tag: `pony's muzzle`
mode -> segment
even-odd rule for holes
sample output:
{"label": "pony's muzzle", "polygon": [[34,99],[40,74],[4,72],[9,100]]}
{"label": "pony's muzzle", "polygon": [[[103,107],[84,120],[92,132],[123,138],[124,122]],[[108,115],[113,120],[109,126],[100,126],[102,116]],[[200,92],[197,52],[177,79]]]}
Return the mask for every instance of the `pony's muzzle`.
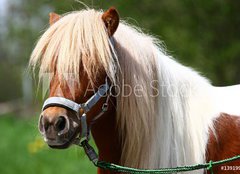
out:
{"label": "pony's muzzle", "polygon": [[67,116],[60,116],[50,117],[46,115],[41,115],[39,121],[39,130],[42,135],[48,140],[58,140],[62,138],[60,137],[66,137],[67,133],[68,134],[70,127],[69,118],[68,120]]}
{"label": "pony's muzzle", "polygon": [[38,126],[39,130],[43,137],[45,142],[51,147],[54,148],[66,148],[70,146],[74,141],[76,137],[79,133],[80,126],[78,118],[76,114],[75,113],[60,107],[49,107],[44,110],[41,114],[39,120]]}

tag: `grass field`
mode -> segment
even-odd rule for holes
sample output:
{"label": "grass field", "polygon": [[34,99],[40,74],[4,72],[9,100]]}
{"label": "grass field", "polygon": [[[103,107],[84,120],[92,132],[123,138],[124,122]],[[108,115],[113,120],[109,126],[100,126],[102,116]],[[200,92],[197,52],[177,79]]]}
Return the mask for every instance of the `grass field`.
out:
{"label": "grass field", "polygon": [[72,146],[72,147],[66,150],[54,150],[49,148],[43,141],[37,129],[37,118],[33,119],[19,119],[12,116],[8,115],[6,116],[1,116],[0,119],[0,174],[66,174],[92,174],[96,173],[96,169],[91,163],[85,155],[82,149],[76,146]]}

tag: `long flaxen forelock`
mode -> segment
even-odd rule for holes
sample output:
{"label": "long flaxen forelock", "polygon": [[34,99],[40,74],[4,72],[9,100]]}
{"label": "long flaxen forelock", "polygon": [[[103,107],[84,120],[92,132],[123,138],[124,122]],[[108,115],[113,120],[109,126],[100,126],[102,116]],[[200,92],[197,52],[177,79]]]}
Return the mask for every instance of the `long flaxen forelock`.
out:
{"label": "long flaxen forelock", "polygon": [[[67,14],[54,24],[48,28],[46,32],[41,37],[31,55],[30,64],[34,70],[37,66],[39,69],[39,77],[41,78],[48,73],[53,73],[55,69],[60,79],[68,80],[68,79],[79,81],[80,63],[83,67],[85,71],[93,84],[97,72],[104,70],[110,78],[114,81],[117,67],[114,67],[117,65],[115,61],[112,57],[114,54],[111,43],[108,36],[103,22],[101,19],[102,12],[97,12],[94,10],[81,10],[83,11],[78,11]],[[73,78],[72,74],[74,74],[74,79]]]}
{"label": "long flaxen forelock", "polygon": [[[174,60],[169,56],[165,54],[158,41],[154,38],[143,33],[139,30],[123,22],[121,22],[113,38],[114,42],[114,50],[111,42],[110,42],[101,18],[102,13],[92,10],[81,10],[83,11],[69,13],[63,17],[47,30],[40,39],[35,48],[31,57],[30,64],[35,68],[39,63],[40,71],[40,78],[44,72],[52,71],[52,64],[59,75],[69,72],[79,75],[79,65],[82,64],[92,82],[99,69],[103,68],[114,83],[120,86],[121,90],[124,84],[129,84],[133,90],[136,86],[141,86],[143,92],[140,97],[132,93],[127,97],[123,97],[123,92],[117,96],[117,121],[120,134],[123,141],[122,146],[121,164],[127,166],[139,168],[148,168],[171,167],[201,163],[205,162],[205,155],[208,133],[213,113],[210,100],[208,100],[209,82],[194,71],[187,67],[181,65]],[[177,91],[174,97],[166,95],[169,89],[173,91]],[[187,86],[180,93],[178,90],[183,83]],[[161,95],[161,91],[165,92],[166,96]],[[152,84],[156,79],[158,83]],[[156,95],[156,89],[160,92]]]}

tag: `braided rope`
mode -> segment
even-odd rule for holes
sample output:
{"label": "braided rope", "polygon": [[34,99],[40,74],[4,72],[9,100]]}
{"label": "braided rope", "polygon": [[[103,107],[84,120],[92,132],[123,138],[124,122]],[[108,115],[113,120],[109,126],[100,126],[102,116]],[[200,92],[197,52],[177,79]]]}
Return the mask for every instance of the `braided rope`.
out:
{"label": "braided rope", "polygon": [[135,174],[167,174],[179,172],[184,172],[198,170],[202,169],[206,169],[210,171],[212,173],[210,174],[214,174],[213,171],[213,166],[215,166],[233,161],[240,159],[240,155],[238,155],[231,158],[228,158],[223,160],[212,162],[214,161],[209,161],[209,163],[193,165],[177,167],[173,168],[168,168],[156,169],[150,170],[152,169],[138,169],[127,167],[122,166],[106,162],[102,161],[98,161],[95,163],[94,164],[95,166],[106,170],[110,170],[116,172],[128,173]]}

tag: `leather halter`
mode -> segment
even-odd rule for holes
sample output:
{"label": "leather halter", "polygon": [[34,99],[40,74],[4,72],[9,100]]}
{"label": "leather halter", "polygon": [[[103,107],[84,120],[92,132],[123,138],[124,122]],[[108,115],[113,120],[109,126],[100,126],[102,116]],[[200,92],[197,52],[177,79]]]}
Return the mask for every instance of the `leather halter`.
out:
{"label": "leather halter", "polygon": [[[86,115],[96,104],[101,98],[106,97],[107,97],[106,102],[102,105],[102,109],[100,113],[96,116],[95,115],[94,120],[91,121],[91,123],[98,119],[101,116],[108,110],[108,102],[110,95],[106,93],[110,90],[110,86],[108,84],[107,77],[105,81],[105,84],[101,85],[98,90],[87,102],[80,104],[77,103],[73,101],[63,97],[51,97],[46,100],[43,105],[42,110],[43,111],[49,107],[56,106],[57,106],[69,109],[75,112],[80,122],[81,126],[81,131],[80,135],[76,137],[75,144],[80,145],[82,145],[83,140],[89,140],[90,131],[90,127],[88,127],[87,122],[87,115]],[[81,116],[80,114],[80,110],[83,110],[83,114]]]}

